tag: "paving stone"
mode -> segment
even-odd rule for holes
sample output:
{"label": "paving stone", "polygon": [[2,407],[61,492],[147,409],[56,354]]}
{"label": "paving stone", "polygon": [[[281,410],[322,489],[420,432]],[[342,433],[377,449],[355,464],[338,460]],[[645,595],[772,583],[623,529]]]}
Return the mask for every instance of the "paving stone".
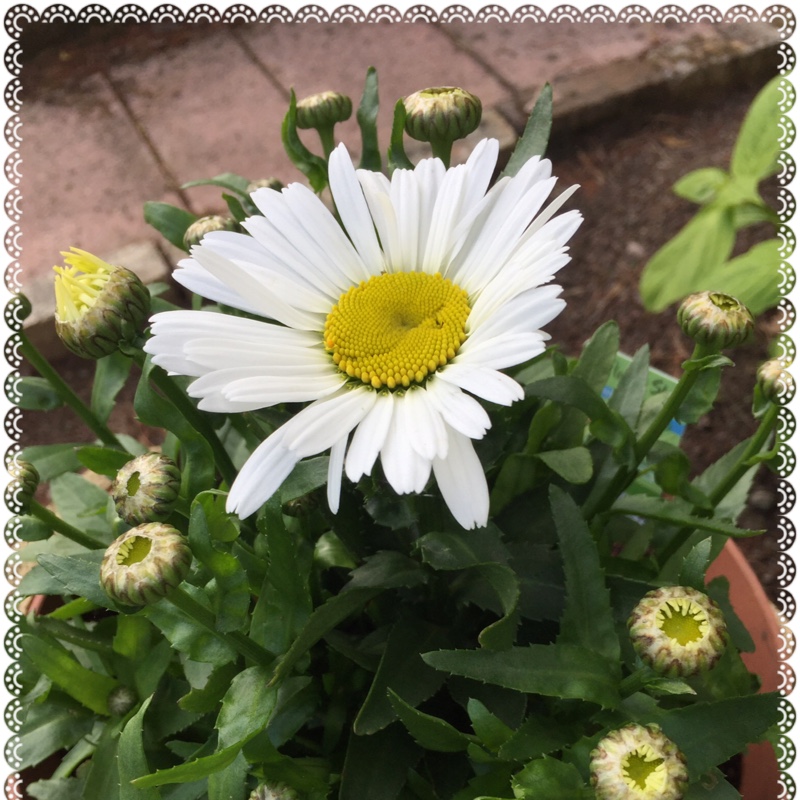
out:
{"label": "paving stone", "polygon": [[60,251],[76,246],[94,252],[107,251],[128,242],[146,238],[149,229],[142,217],[143,198],[170,196],[162,174],[108,85],[100,76],[95,75],[84,81],[77,90],[69,93],[40,93],[23,101],[21,112],[22,208],[22,283],[26,288],[39,276],[50,271],[53,264],[60,263]]}

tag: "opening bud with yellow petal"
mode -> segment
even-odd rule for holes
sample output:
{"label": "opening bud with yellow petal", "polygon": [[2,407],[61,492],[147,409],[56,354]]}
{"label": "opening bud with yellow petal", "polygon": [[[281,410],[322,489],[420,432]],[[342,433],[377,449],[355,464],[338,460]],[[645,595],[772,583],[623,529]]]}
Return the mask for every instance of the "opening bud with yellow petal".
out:
{"label": "opening bud with yellow petal", "polygon": [[482,113],[482,105],[480,99],[465,90],[457,87],[434,87],[415,92],[407,97],[404,102],[406,113],[405,129],[409,136],[420,141],[435,143],[451,143],[459,139],[464,138],[478,128]]}
{"label": "opening bud with yellow petal", "polygon": [[191,223],[184,233],[183,241],[186,251],[190,250],[192,246],[199,244],[203,237],[207,234],[214,231],[234,231],[238,229],[238,225],[235,219],[219,215],[209,215],[200,218]]}
{"label": "opening bud with yellow petal", "polygon": [[331,128],[337,123],[349,119],[352,113],[352,101],[348,96],[332,91],[324,91],[299,100],[296,106],[296,126],[301,129],[321,129]]}
{"label": "opening bud with yellow petal", "polygon": [[284,184],[279,180],[273,177],[256,179],[249,182],[246,188],[246,192],[248,195],[261,188],[269,188],[278,191],[284,188]]}
{"label": "opening bud with yellow petal", "polygon": [[176,529],[163,523],[154,522],[144,524],[130,530],[119,537],[106,549],[100,570],[100,581],[107,594],[116,602],[130,606],[144,606],[155,602],[164,597],[182,582],[188,573],[193,557],[185,537]]}
{"label": "opening bud with yellow petal", "polygon": [[99,359],[116,351],[120,342],[129,342],[133,340],[147,319],[150,308],[150,296],[147,289],[135,273],[121,266],[114,266],[85,251],[72,247],[70,253],[63,252],[66,266],[54,266],[56,305],[55,324],[57,334],[68,349],[84,358]]}
{"label": "opening bud with yellow petal", "polygon": [[164,521],[171,514],[179,495],[181,482],[181,473],[174,461],[167,456],[159,453],[147,453],[132,459],[119,470],[111,488],[111,492],[118,515],[129,524],[135,525],[147,522]]}
{"label": "opening bud with yellow petal", "polygon": [[727,629],[723,613],[714,601],[705,594],[690,587],[670,586],[657,589],[647,593],[634,609],[628,621],[628,626],[634,648],[644,663],[660,674],[672,677],[688,677],[711,669],[721,657],[727,642]]}
{"label": "opening bud with yellow petal", "polygon": [[300,795],[292,788],[282,783],[274,783],[272,784],[263,784],[254,789],[247,800],[300,800]]}
{"label": "opening bud with yellow petal", "polygon": [[40,477],[36,468],[29,462],[20,458],[15,458],[8,461],[8,471],[13,479],[8,488],[6,503],[9,507],[21,513],[25,514],[29,512],[31,502],[38,487]]}
{"label": "opening bud with yellow petal", "polygon": [[735,298],[720,292],[703,292],[688,296],[679,307],[677,317],[682,330],[698,344],[717,351],[738,345],[746,340],[754,330],[754,319],[749,309]]}
{"label": "opening bud with yellow petal", "polygon": [[658,726],[653,724],[645,726],[632,723],[610,733],[600,741],[590,755],[590,778],[597,800],[682,800],[688,783],[688,772],[683,754],[674,743],[663,734]]}
{"label": "opening bud with yellow petal", "polygon": [[762,364],[757,371],[757,383],[765,399],[773,403],[779,403],[787,401],[794,395],[795,383],[790,373],[784,367],[782,359],[772,359]]}

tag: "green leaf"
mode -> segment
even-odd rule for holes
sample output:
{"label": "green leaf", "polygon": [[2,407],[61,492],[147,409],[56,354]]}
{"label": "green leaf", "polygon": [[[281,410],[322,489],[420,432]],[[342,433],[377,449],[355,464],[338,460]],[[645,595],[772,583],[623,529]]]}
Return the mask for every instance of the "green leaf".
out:
{"label": "green leaf", "polygon": [[680,585],[692,587],[701,592],[705,592],[705,575],[712,559],[712,541],[710,536],[696,544],[684,558],[680,576]]}
{"label": "green leaf", "polygon": [[723,264],[718,273],[710,273],[698,281],[696,291],[712,291],[712,285],[736,297],[749,308],[754,315],[758,316],[766,310],[777,305],[782,295],[779,289],[779,271],[782,261],[780,254],[781,240],[775,238],[758,243],[745,253]]}
{"label": "green leaf", "polygon": [[33,376],[26,376],[19,379],[15,384],[15,388],[19,395],[16,405],[23,410],[42,411],[50,411],[60,407],[65,404],[59,394],[54,390],[47,379]]}
{"label": "green leaf", "polygon": [[435,532],[422,536],[417,543],[423,561],[435,570],[459,570],[485,563],[504,563],[508,561],[509,553],[501,539],[499,530],[490,523],[487,529],[478,531],[461,531],[457,534],[441,532]]}
{"label": "green leaf", "polygon": [[543,88],[533,108],[522,135],[517,144],[501,177],[513,177],[531,157],[542,156],[545,152],[549,138],[552,124],[553,105],[552,98],[552,88],[548,82]]}
{"label": "green leaf", "polygon": [[593,472],[593,463],[589,450],[584,447],[575,447],[570,449],[544,451],[537,453],[536,457],[543,462],[558,475],[573,484],[584,484],[591,479]]}
{"label": "green leaf", "polygon": [[345,591],[328,599],[323,605],[317,607],[275,670],[270,683],[277,683],[289,674],[295,663],[321,638],[352,614],[359,610],[374,597],[381,593],[382,589],[368,588]]}
{"label": "green leaf", "polygon": [[67,443],[63,444],[30,446],[23,449],[20,457],[33,465],[37,470],[41,481],[48,482],[54,478],[67,472],[72,472],[80,468],[80,463],[76,455],[76,450],[82,445],[78,443]]}
{"label": "green leaf", "polygon": [[167,203],[149,201],[144,204],[144,218],[146,222],[157,230],[171,243],[179,249],[186,251],[183,238],[188,227],[197,220],[196,215]]}
{"label": "green leaf", "polygon": [[58,581],[61,587],[61,593],[83,597],[98,606],[116,610],[116,606],[103,589],[99,581],[100,564],[104,555],[104,550],[95,551],[68,556],[62,556],[51,554],[43,554],[38,557],[39,564]]}
{"label": "green leaf", "polygon": [[384,728],[396,719],[396,715],[386,691],[391,690],[413,707],[434,694],[443,683],[444,677],[422,661],[420,655],[423,650],[442,645],[447,641],[446,631],[419,620],[399,620],[391,630],[378,668],[367,696],[353,723],[353,729],[357,735],[368,735]]}
{"label": "green leaf", "polygon": [[631,428],[635,429],[644,402],[648,394],[649,360],[649,347],[645,344],[636,353],[625,371],[621,376],[608,402],[610,408],[618,412]]}
{"label": "green leaf", "polygon": [[563,748],[577,739],[580,734],[579,727],[573,723],[565,723],[550,717],[546,718],[536,714],[532,714],[525,721],[501,747],[498,753],[499,757],[505,760],[518,761],[525,761],[532,758],[536,758]]}
{"label": "green leaf", "polygon": [[585,648],[569,644],[554,644],[512,648],[504,651],[478,650],[443,650],[423,654],[423,660],[436,669],[522,692],[555,697],[581,699],[612,709],[619,703],[617,669],[604,658]]}
{"label": "green leaf", "polygon": [[107,518],[107,510],[110,496],[100,488],[79,475],[72,473],[65,473],[52,480],[50,484],[51,498],[60,516],[71,525],[87,532],[100,534],[99,538],[110,542],[113,534],[111,526]]}
{"label": "green leaf", "polygon": [[[719,484],[738,463],[749,445],[750,438],[740,442],[693,480],[691,484],[708,495],[714,491]],[[730,520],[736,520],[745,508],[750,488],[758,466],[752,466],[742,477],[721,501],[717,506],[715,514],[719,518]]]}
{"label": "green leaf", "polygon": [[512,788],[516,799],[523,800],[578,800],[582,797],[588,797],[586,786],[580,773],[576,767],[569,763],[546,756],[529,762],[512,780]]}
{"label": "green leaf", "polygon": [[700,780],[689,786],[683,800],[742,800],[742,796],[725,778],[724,774],[717,768],[704,775]]}
{"label": "green leaf", "polygon": [[83,778],[75,777],[60,777],[51,779],[35,781],[25,787],[26,793],[36,800],[82,800],[84,783]]}
{"label": "green leaf", "polygon": [[696,423],[702,417],[710,412],[718,395],[721,379],[721,367],[714,367],[702,369],[690,391],[675,413],[675,418],[681,422],[688,424]]}
{"label": "green leaf", "polygon": [[180,188],[185,189],[200,186],[215,186],[235,192],[243,197],[247,197],[247,188],[250,182],[247,178],[233,173],[223,173],[209,179],[200,179],[191,181],[183,184]]}
{"label": "green leaf", "polygon": [[401,98],[395,105],[388,158],[388,166],[391,173],[396,169],[413,169],[413,165],[406,154],[404,147],[404,136],[406,113],[404,102]]}
{"label": "green leaf", "polygon": [[294,165],[306,176],[315,192],[321,192],[328,184],[327,164],[325,160],[309,151],[301,141],[297,133],[296,118],[296,94],[291,89],[289,109],[283,121],[281,132],[281,136],[285,151]]}
{"label": "green leaf", "polygon": [[194,688],[188,694],[181,698],[178,704],[180,708],[188,712],[207,713],[214,710],[230,687],[234,677],[240,672],[238,665],[230,663],[217,668],[212,672],[203,688]]}
{"label": "green leaf", "polygon": [[83,667],[67,650],[59,645],[50,643],[30,634],[23,634],[19,640],[19,644],[25,654],[34,663],[38,670],[72,697],[91,711],[104,716],[108,715],[108,694],[119,684],[116,680]]}
{"label": "green leaf", "polygon": [[105,800],[120,800],[120,779],[118,766],[120,734],[121,723],[114,725],[109,724],[104,727],[97,746],[91,759],[83,794],[83,800],[91,800],[96,797]]}
{"label": "green leaf", "polygon": [[286,503],[299,498],[326,484],[327,480],[329,456],[321,456],[314,458],[301,460],[295,467],[279,489],[279,495],[281,503]]}
{"label": "green leaf", "polygon": [[580,510],[570,496],[556,486],[550,485],[550,499],[552,512],[558,534],[564,568],[566,592],[566,603],[560,626],[559,642],[579,645],[596,653],[615,665],[619,663],[620,656],[619,643],[614,624],[609,592],[606,586],[596,545]]}
{"label": "green leaf", "polygon": [[660,312],[672,303],[696,291],[697,284],[711,272],[715,272],[730,257],[735,239],[735,227],[733,221],[733,209],[711,204],[703,208],[682,228],[677,235],[656,252],[643,269],[639,287],[644,305],[650,312]]}
{"label": "green leaf", "polygon": [[459,731],[449,723],[442,719],[419,711],[404,701],[400,696],[388,688],[389,699],[394,712],[418,744],[425,749],[440,752],[458,752],[466,750],[472,740],[470,736]]}
{"label": "green leaf", "polygon": [[243,206],[241,201],[237,198],[227,193],[223,193],[222,198],[225,202],[233,219],[238,223],[243,222],[249,215]]}
{"label": "green leaf", "polygon": [[373,588],[382,589],[418,586],[426,581],[426,574],[419,563],[396,551],[390,550],[381,550],[366,559],[363,564],[351,572],[351,579],[347,586],[348,590],[356,588]]}
{"label": "green leaf", "polygon": [[656,719],[666,736],[676,743],[686,757],[691,780],[695,780],[709,770],[745,749],[746,745],[760,739],[780,718],[778,703],[781,696],[777,693],[766,693],[750,696],[729,698],[710,703],[699,703],[665,712]]}
{"label": "green leaf", "polygon": [[276,703],[277,689],[267,686],[269,671],[263,667],[255,666],[244,670],[234,678],[228,691],[223,698],[221,709],[215,725],[219,732],[218,750],[223,750],[235,744],[242,745],[256,734],[264,730],[269,722]]}
{"label": "green leaf", "polygon": [[777,172],[777,158],[781,150],[779,124],[781,115],[780,104],[783,96],[780,90],[781,76],[776,76],[757,95],[745,117],[734,148],[731,160],[731,171],[733,175],[750,177],[759,181]]}
{"label": "green leaf", "polygon": [[395,725],[368,736],[350,735],[344,763],[338,800],[397,800],[403,786],[406,782],[409,768],[413,767],[421,755],[421,751],[401,726]]}
{"label": "green leaf", "polygon": [[78,707],[50,700],[47,704],[32,703],[27,710],[23,724],[19,732],[21,746],[19,750],[21,762],[17,769],[23,769],[38,764],[57,751],[71,747],[83,737],[91,733],[95,718]]}
{"label": "green leaf", "polygon": [[705,204],[711,202],[716,196],[719,190],[729,179],[728,173],[721,169],[714,167],[698,169],[686,174],[674,184],[673,190],[678,196],[698,204]]}
{"label": "green leaf", "polygon": [[474,698],[470,698],[467,705],[467,712],[476,735],[485,746],[493,752],[497,752],[513,735],[513,730],[495,715],[481,702]]}
{"label": "green leaf", "polygon": [[76,456],[81,465],[98,474],[104,475],[111,478],[115,478],[118,471],[134,457],[130,454],[114,449],[91,445],[77,449]]}
{"label": "green leaf", "polygon": [[249,770],[248,762],[241,751],[232,762],[222,769],[211,774],[208,779],[208,800],[245,800],[247,792],[246,783]]}
{"label": "green leaf", "polygon": [[[210,528],[213,523],[223,527],[230,523],[226,516],[219,513],[220,500],[224,507],[224,497],[215,493],[205,492],[198,495],[192,503],[188,537],[192,552],[196,559],[208,569],[215,579],[215,585],[212,597],[212,609],[216,618],[216,629],[222,632],[229,632],[242,629],[246,623],[250,604],[250,592],[246,574],[240,563],[230,552],[230,544],[219,540]],[[227,534],[223,532],[221,539],[227,538]]]}
{"label": "green leaf", "polygon": [[377,172],[381,171],[381,158],[378,141],[377,126],[377,120],[379,107],[377,70],[373,67],[369,67],[366,76],[364,89],[356,117],[361,131],[362,145],[362,153],[359,168]]}
{"label": "green leaf", "polygon": [[131,370],[132,360],[118,351],[117,351],[96,361],[95,374],[91,397],[91,409],[100,420],[106,423],[114,406],[116,397],[124,386]]}
{"label": "green leaf", "polygon": [[765,531],[744,529],[716,518],[710,518],[692,515],[685,507],[681,507],[673,501],[665,500],[655,497],[640,495],[626,495],[616,502],[609,513],[644,517],[681,526],[722,534],[734,538],[746,538],[762,534]]}

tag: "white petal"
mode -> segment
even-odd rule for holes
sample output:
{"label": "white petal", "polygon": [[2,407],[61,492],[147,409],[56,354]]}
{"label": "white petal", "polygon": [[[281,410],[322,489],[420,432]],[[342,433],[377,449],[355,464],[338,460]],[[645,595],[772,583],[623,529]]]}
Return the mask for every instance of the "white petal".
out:
{"label": "white petal", "polygon": [[491,421],[485,409],[476,399],[462,391],[458,387],[434,377],[427,382],[426,389],[430,400],[441,415],[445,423],[457,431],[473,439],[480,439],[491,426]]}
{"label": "white petal", "polygon": [[466,529],[485,526],[488,520],[489,506],[489,493],[483,468],[479,459],[469,438],[453,430],[449,430],[449,445],[447,458],[433,460],[433,470],[437,484],[448,507],[458,523]]}
{"label": "white petal", "polygon": [[488,401],[507,406],[524,397],[524,392],[521,386],[509,376],[486,367],[451,362],[446,368],[437,373],[440,378],[471,393]]}
{"label": "white petal", "polygon": [[373,275],[379,274],[385,265],[383,254],[380,248],[368,207],[348,153],[344,145],[340,144],[334,151],[329,160],[329,173],[330,189],[340,217],[347,233],[365,265]]}
{"label": "white petal", "polygon": [[[405,425],[406,417],[395,409],[390,427],[381,451],[381,462],[386,479],[398,494],[423,491],[430,474],[431,462],[421,456],[410,446],[408,432]],[[398,406],[405,398],[396,401]]]}
{"label": "white petal", "polygon": [[416,174],[409,170],[395,170],[392,176],[390,191],[390,195],[396,215],[398,242],[395,269],[399,266],[406,271],[418,270],[419,266],[418,260],[420,219],[420,196],[418,182]]}
{"label": "white petal", "polygon": [[400,238],[397,223],[397,216],[389,192],[390,187],[387,179],[381,174],[366,170],[359,170],[357,175],[370,211],[376,229],[389,271],[398,271],[402,269],[402,258]]}
{"label": "white petal", "polygon": [[550,336],[540,331],[532,332],[511,332],[502,334],[493,338],[484,340],[474,345],[470,348],[462,347],[454,364],[468,364],[495,369],[504,369],[527,361],[544,351],[545,347],[544,342]]}
{"label": "white petal", "polygon": [[390,393],[379,394],[374,405],[355,430],[349,448],[345,467],[348,478],[355,483],[364,475],[370,474],[379,453],[385,441],[387,433],[391,424],[394,406],[394,395]]}
{"label": "white petal", "polygon": [[406,432],[406,442],[423,458],[429,461],[436,456],[445,457],[447,453],[447,436],[444,424],[439,414],[431,402],[425,389],[415,388],[407,391],[397,404],[395,413],[402,416],[401,424]]}
{"label": "white petal", "polygon": [[327,498],[330,509],[334,514],[338,512],[340,499],[341,486],[343,465],[345,453],[347,446],[348,436],[344,435],[340,440],[335,443],[331,449],[328,472],[327,489]]}

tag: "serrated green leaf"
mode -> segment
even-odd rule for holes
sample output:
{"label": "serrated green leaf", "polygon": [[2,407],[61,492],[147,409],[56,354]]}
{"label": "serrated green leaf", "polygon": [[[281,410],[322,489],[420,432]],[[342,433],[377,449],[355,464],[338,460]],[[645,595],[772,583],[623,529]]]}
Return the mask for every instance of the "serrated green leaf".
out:
{"label": "serrated green leaf", "polygon": [[467,705],[467,711],[475,734],[486,747],[493,752],[497,752],[502,746],[512,738],[514,731],[495,715],[481,702],[474,698],[470,698]]}
{"label": "serrated green leaf", "polygon": [[90,404],[93,412],[101,421],[106,423],[114,406],[116,397],[124,386],[130,373],[132,362],[129,358],[117,350],[116,352],[97,360]]}
{"label": "serrated green leaf", "polygon": [[702,369],[687,396],[675,413],[675,418],[681,422],[688,424],[695,423],[712,409],[718,394],[721,380],[721,367],[716,367]]}
{"label": "serrated green leaf", "polygon": [[79,469],[81,465],[76,455],[76,451],[82,443],[66,443],[51,445],[37,445],[24,448],[20,457],[34,466],[39,474],[41,481],[48,482],[59,475]]}
{"label": "serrated green leaf", "polygon": [[653,255],[642,271],[639,288],[644,305],[649,311],[660,312],[672,303],[696,291],[695,286],[708,272],[713,271],[729,259],[735,240],[735,229],[732,209],[713,204],[703,208],[669,241]]}
{"label": "serrated green leaf", "polygon": [[112,528],[107,517],[107,510],[109,502],[109,495],[99,487],[77,474],[71,473],[64,473],[51,481],[50,486],[51,497],[60,517],[71,525],[88,533],[100,534],[94,538],[110,543],[113,535]]}
{"label": "serrated green leaf", "polygon": [[104,716],[108,716],[108,695],[119,684],[116,680],[83,667],[65,648],[51,643],[30,634],[23,634],[19,640],[19,644],[25,654],[36,666],[38,670],[72,697],[91,711]]}
{"label": "serrated green leaf", "polygon": [[382,166],[377,131],[377,120],[379,108],[378,89],[378,76],[375,67],[370,67],[367,71],[364,89],[356,117],[361,132],[362,146],[362,153],[359,168],[379,172]]}
{"label": "serrated green leaf", "polygon": [[52,779],[39,780],[29,784],[25,788],[27,794],[36,800],[81,800],[83,793],[84,781],[82,777],[60,777]]}
{"label": "serrated green leaf", "polygon": [[577,768],[569,763],[546,756],[529,762],[522,771],[516,774],[512,780],[512,787],[515,797],[519,800],[568,800],[578,800],[582,797],[588,797],[586,784]]}
{"label": "serrated green leaf", "polygon": [[214,669],[203,688],[194,688],[178,702],[179,707],[188,712],[205,713],[212,711],[221,701],[236,675],[240,672],[238,665],[230,663]]}
{"label": "serrated green leaf", "polygon": [[32,703],[27,710],[23,724],[19,732],[21,746],[19,750],[21,761],[17,768],[22,769],[38,764],[55,752],[72,746],[83,737],[91,732],[96,717],[75,706],[50,701],[46,704]]}
{"label": "serrated green leaf", "polygon": [[619,702],[617,671],[606,659],[582,647],[568,644],[554,644],[512,648],[504,651],[478,650],[444,650],[422,654],[423,661],[436,669],[522,692],[555,697],[581,699],[609,708],[615,707]]}
{"label": "serrated green leaf", "polygon": [[327,164],[325,160],[314,154],[305,147],[298,136],[296,122],[296,94],[291,89],[289,110],[284,118],[281,131],[281,136],[285,151],[294,165],[306,176],[315,192],[321,192],[328,184]]}
{"label": "serrated green leaf", "polygon": [[440,752],[460,752],[466,750],[472,740],[470,736],[458,730],[449,723],[442,719],[422,712],[407,703],[398,695],[388,688],[389,701],[395,713],[417,743],[425,749]]}
{"label": "serrated green leaf", "polygon": [[98,606],[116,610],[116,606],[103,589],[99,581],[100,564],[104,555],[104,550],[95,551],[68,556],[62,556],[51,554],[43,554],[38,557],[39,564],[57,580],[61,588],[61,593],[83,597]]}
{"label": "serrated green leaf", "polygon": [[266,728],[276,704],[277,688],[267,686],[270,671],[262,667],[256,666],[241,671],[233,680],[222,701],[222,706],[215,726],[219,732],[218,750],[223,750],[235,744],[241,745]]}
{"label": "serrated green leaf", "polygon": [[511,157],[501,177],[509,176],[513,177],[531,157],[542,156],[545,152],[549,138],[552,124],[553,105],[552,100],[552,87],[547,82],[540,93],[529,117],[522,135],[518,141]]}
{"label": "serrated green leaf", "polygon": [[120,781],[118,764],[121,723],[113,725],[109,724],[104,727],[98,743],[90,762],[90,767],[87,774],[82,800],[94,800],[98,798],[105,800],[120,800]]}
{"label": "serrated green leaf", "polygon": [[673,186],[673,191],[678,196],[698,204],[705,204],[711,202],[721,188],[728,180],[728,173],[721,169],[714,167],[698,169],[688,173],[680,178]]}
{"label": "serrated green leaf", "polygon": [[537,714],[532,714],[525,721],[501,747],[498,753],[499,757],[505,760],[518,761],[523,762],[561,749],[576,740],[580,734],[579,726],[574,723],[567,723],[551,718],[545,718]]}
{"label": "serrated green leaf", "polygon": [[144,204],[144,220],[153,227],[175,246],[180,249],[186,251],[183,239],[188,227],[197,220],[196,215],[167,203],[150,201]]}
{"label": "serrated green leaf", "polygon": [[112,478],[116,477],[117,472],[129,461],[134,457],[130,454],[114,449],[91,445],[78,448],[75,454],[81,465],[94,472]]}
{"label": "serrated green leaf", "polygon": [[584,484],[591,479],[593,472],[593,464],[591,454],[587,448],[581,446],[562,450],[550,450],[537,453],[535,457],[543,462],[558,475],[573,484]]}
{"label": "serrated green leaf", "polygon": [[559,642],[579,645],[596,653],[615,665],[619,663],[620,656],[619,643],[614,624],[609,592],[606,586],[596,545],[580,510],[570,496],[553,484],[550,488],[550,502],[558,536],[564,568],[566,592],[566,603],[560,626]]}
{"label": "serrated green leaf", "polygon": [[644,345],[635,354],[628,367],[621,376],[608,402],[610,408],[618,412],[631,428],[635,429],[644,401],[647,396],[647,392],[649,372],[649,346]]}
{"label": "serrated green leaf", "polygon": [[382,589],[417,586],[428,580],[425,572],[418,562],[393,550],[381,550],[366,559],[362,565],[352,571],[350,581],[347,585],[348,590],[369,588]]}

